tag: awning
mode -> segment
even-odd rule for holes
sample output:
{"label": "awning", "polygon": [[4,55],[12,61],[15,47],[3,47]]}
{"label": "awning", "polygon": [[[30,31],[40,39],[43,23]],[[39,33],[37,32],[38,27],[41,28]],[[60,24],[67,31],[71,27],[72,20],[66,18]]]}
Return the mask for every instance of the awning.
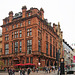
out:
{"label": "awning", "polygon": [[16,64],[13,66],[27,66],[27,65],[31,66],[35,66],[36,65],[31,63],[27,63],[25,64]]}
{"label": "awning", "polygon": [[13,66],[23,66],[25,64],[16,64]]}
{"label": "awning", "polygon": [[25,63],[27,64],[23,64],[26,65],[35,66],[35,64],[29,63]]}

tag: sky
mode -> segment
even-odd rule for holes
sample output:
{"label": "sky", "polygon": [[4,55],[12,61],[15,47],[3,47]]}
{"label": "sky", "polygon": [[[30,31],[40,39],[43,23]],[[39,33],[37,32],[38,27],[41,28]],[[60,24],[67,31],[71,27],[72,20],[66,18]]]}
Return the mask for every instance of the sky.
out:
{"label": "sky", "polygon": [[[3,19],[6,17],[8,17],[8,14],[11,10],[12,12],[13,10],[14,16],[16,12],[17,13],[21,11],[23,10],[21,10],[22,6],[26,5],[27,6],[27,10],[28,10],[32,7],[34,7],[40,9],[42,7],[44,10],[44,17],[49,20],[47,21],[53,23],[58,24],[58,22],[60,22],[60,26],[62,31],[63,31],[63,39],[65,39],[65,41],[71,46],[74,42],[75,44],[75,0],[1,0],[0,3],[0,27],[3,23]],[[2,28],[0,28],[0,33],[2,30]]]}

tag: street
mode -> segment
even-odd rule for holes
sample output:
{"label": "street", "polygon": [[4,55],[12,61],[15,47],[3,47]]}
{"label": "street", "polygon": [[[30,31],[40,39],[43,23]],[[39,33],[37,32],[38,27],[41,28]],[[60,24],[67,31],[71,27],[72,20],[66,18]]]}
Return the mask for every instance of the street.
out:
{"label": "street", "polygon": [[[56,70],[54,74],[54,72],[48,73],[43,72],[45,71],[39,71],[38,73],[36,72],[31,72],[30,75],[57,75],[57,71]],[[0,75],[8,75],[8,73],[6,72],[2,72],[4,73],[0,73]],[[16,72],[15,75],[20,75],[20,73],[18,72]],[[24,74],[27,75],[27,73]]]}

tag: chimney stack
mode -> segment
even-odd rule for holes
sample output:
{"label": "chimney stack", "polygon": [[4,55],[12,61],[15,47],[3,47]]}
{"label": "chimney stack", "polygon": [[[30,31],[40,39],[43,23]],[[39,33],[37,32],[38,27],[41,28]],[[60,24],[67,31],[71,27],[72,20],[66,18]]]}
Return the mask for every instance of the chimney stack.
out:
{"label": "chimney stack", "polygon": [[13,16],[13,11],[10,11],[9,14],[9,22],[12,22]]}
{"label": "chimney stack", "polygon": [[24,6],[22,8],[22,18],[25,18],[26,16],[26,12],[27,8],[28,7]]}

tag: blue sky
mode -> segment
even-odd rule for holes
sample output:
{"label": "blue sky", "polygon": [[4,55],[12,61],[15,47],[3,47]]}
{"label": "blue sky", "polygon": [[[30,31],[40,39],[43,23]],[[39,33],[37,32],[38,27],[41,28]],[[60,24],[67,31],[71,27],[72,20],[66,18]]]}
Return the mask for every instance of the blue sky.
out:
{"label": "blue sky", "polygon": [[[39,9],[42,7],[44,10],[44,17],[48,19],[48,22],[50,22],[58,24],[59,21],[60,23],[61,29],[63,32],[63,37],[67,43],[71,45],[73,43],[75,43],[75,7],[74,9],[75,5],[75,0],[1,0],[0,5],[0,25],[2,25],[3,21],[2,21],[5,17],[9,17],[8,16],[9,11],[13,11],[14,14],[18,12],[23,11],[21,10],[22,6],[26,5],[28,10],[29,9],[32,7],[35,7]],[[0,29],[1,31],[1,27]]]}

